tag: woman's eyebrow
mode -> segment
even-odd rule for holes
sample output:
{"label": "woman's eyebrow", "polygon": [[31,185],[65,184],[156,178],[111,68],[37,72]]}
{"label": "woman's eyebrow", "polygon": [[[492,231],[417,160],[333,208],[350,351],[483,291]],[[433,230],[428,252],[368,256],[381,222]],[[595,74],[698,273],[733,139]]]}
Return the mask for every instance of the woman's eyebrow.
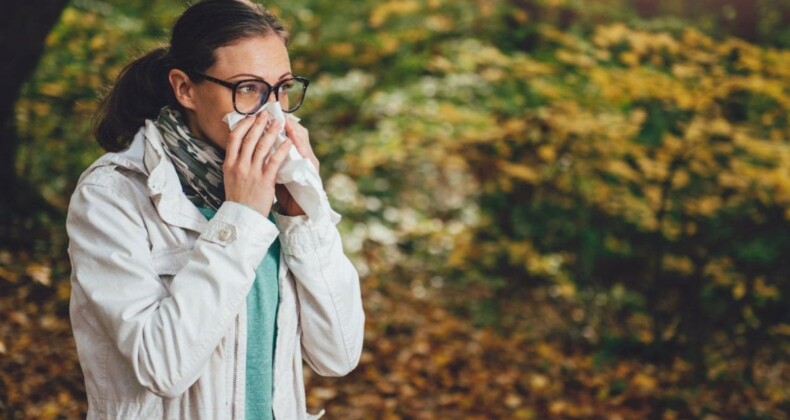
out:
{"label": "woman's eyebrow", "polygon": [[[232,80],[240,77],[244,77],[252,79],[262,80],[266,81],[265,80],[262,76],[246,73],[241,73],[230,77],[228,80]],[[289,71],[280,76],[281,77],[277,80],[281,80],[290,76],[293,74]]]}
{"label": "woman's eyebrow", "polygon": [[229,80],[235,79],[240,77],[244,77],[249,79],[253,79],[264,80],[263,78],[257,75],[246,73],[241,73],[230,77]]}

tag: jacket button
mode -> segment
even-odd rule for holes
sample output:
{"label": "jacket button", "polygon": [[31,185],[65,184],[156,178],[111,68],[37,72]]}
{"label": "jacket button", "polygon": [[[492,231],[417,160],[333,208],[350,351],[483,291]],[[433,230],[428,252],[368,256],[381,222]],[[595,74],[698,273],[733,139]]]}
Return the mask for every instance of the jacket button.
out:
{"label": "jacket button", "polygon": [[222,241],[226,241],[230,239],[231,235],[231,233],[229,229],[225,228],[219,231],[219,239]]}

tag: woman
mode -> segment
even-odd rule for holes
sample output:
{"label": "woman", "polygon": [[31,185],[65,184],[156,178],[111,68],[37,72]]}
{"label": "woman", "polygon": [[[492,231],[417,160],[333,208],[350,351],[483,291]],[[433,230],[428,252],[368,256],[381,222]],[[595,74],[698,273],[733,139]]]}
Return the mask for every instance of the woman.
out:
{"label": "woman", "polygon": [[[260,109],[273,100],[290,113],[300,107],[308,82],[292,75],[286,44],[288,36],[280,23],[262,8],[244,0],[206,0],[189,7],[174,25],[170,47],[154,51],[128,65],[102,103],[95,130],[98,141],[108,152],[84,172],[71,199],[67,223],[72,271],[71,318],[89,403],[88,418],[166,419],[291,419],[314,418],[306,414],[302,368],[303,358],[319,375],[344,376],[357,365],[361,352],[364,320],[357,273],[344,254],[336,227],[340,216],[330,211],[326,218],[309,218],[284,186],[274,184],[278,171],[292,146],[317,168],[318,162],[311,149],[307,130],[292,118],[283,124],[288,139],[275,146],[282,124]],[[232,129],[223,119],[228,115],[246,116]]]}

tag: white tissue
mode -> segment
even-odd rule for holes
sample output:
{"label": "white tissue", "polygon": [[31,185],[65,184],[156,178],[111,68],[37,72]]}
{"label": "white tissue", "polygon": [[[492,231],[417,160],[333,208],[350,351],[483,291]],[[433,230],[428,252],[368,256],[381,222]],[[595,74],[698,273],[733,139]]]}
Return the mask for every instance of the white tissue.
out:
{"label": "white tissue", "polygon": [[[316,167],[307,159],[301,156],[295,146],[291,146],[289,153],[286,157],[276,177],[276,183],[284,185],[309,218],[316,221],[330,216],[330,208],[322,182]],[[275,147],[282,143],[286,138],[284,127],[286,115],[282,111],[279,102],[269,102],[257,112],[267,111],[272,119],[280,121],[283,127],[275,141]],[[246,116],[235,111],[225,115],[222,121],[227,122],[231,130]],[[288,114],[288,118],[294,121],[298,121],[298,117]]]}

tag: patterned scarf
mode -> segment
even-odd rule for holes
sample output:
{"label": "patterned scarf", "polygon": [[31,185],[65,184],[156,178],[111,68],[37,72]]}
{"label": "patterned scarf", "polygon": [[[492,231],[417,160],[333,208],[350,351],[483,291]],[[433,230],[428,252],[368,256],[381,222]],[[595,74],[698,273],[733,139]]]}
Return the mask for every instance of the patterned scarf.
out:
{"label": "patterned scarf", "polygon": [[225,200],[222,166],[224,159],[224,151],[209,143],[193,136],[186,125],[179,111],[165,106],[161,110],[155,123],[163,139],[164,150],[173,162],[183,189],[190,201],[198,207],[206,207],[217,210]]}

